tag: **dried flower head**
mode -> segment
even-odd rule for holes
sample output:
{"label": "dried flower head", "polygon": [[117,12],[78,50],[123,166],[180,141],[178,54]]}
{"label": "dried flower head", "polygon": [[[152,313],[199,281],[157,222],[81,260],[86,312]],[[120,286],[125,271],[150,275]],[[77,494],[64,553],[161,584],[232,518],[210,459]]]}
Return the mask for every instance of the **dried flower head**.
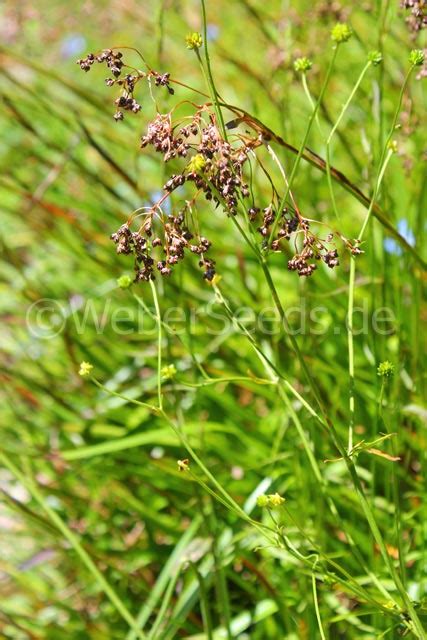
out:
{"label": "dried flower head", "polygon": [[177,460],[177,462],[178,468],[180,472],[185,472],[189,471],[190,467],[189,466],[189,461],[188,459],[184,459],[182,460]]}
{"label": "dried flower head", "polygon": [[352,29],[345,23],[337,23],[333,28],[331,32],[331,39],[338,44],[346,42],[351,38],[352,34]]}
{"label": "dried flower head", "polygon": [[120,87],[120,93],[114,102],[116,110],[113,116],[116,122],[124,120],[124,112],[137,113],[141,111],[141,104],[135,99],[134,94],[135,88],[141,80],[145,80],[149,82],[153,79],[156,86],[165,86],[169,94],[174,94],[174,90],[170,85],[170,73],[164,73],[163,74],[151,69],[144,71],[136,70],[124,62],[122,52],[111,49],[107,49],[98,54],[90,53],[84,58],[77,60],[80,68],[86,72],[90,70],[94,63],[105,64],[111,75],[104,80],[108,87],[115,86]]}
{"label": "dried flower head", "polygon": [[400,6],[405,9],[410,11],[410,15],[406,19],[407,24],[414,37],[416,36],[418,32],[427,27],[427,4],[425,0],[401,0]]}

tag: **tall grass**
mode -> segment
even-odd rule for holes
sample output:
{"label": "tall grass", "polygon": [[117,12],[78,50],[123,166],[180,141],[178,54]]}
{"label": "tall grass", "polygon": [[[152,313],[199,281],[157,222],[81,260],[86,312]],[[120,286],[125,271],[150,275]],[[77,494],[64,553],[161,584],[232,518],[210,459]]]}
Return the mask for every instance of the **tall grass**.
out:
{"label": "tall grass", "polygon": [[[73,61],[43,50],[29,30],[22,45],[1,48],[2,131],[2,314],[7,323],[3,332],[1,487],[0,632],[6,638],[277,639],[426,637],[425,379],[422,331],[426,192],[423,177],[423,94],[410,51],[423,47],[422,34],[411,40],[401,11],[385,1],[361,8],[346,5],[338,18],[322,3],[265,3],[241,0],[234,3],[153,3],[118,13],[116,31],[95,11],[84,30],[88,50],[119,45],[139,48],[150,66],[171,73],[175,95],[153,89],[142,96],[143,112],[116,124],[112,119],[112,94],[98,68],[84,77]],[[338,244],[341,265],[332,270],[322,264],[309,279],[285,268],[292,254],[272,252],[247,219],[245,202],[239,202],[237,215],[227,217],[224,199],[216,209],[207,201],[194,210],[202,234],[210,238],[217,277],[204,281],[196,260],[184,260],[170,277],[128,286],[132,258],[116,254],[109,236],[135,212],[158,201],[164,183],[181,164],[164,165],[160,156],[137,147],[150,119],[187,100],[200,104],[210,101],[223,137],[233,139],[235,128],[245,136],[256,130],[263,142],[251,164],[250,193],[265,206],[276,189],[279,205],[298,209],[324,237],[330,230],[351,241],[359,238],[360,256]],[[354,36],[339,45],[329,37],[337,19],[350,22]],[[185,35],[200,30],[205,44],[194,52],[185,48]],[[294,61],[306,55],[314,64],[302,74],[294,71]],[[48,22],[70,12],[61,3],[53,6]],[[93,366],[83,378],[78,373],[82,360]],[[178,209],[180,196],[173,193],[170,206]],[[142,63],[137,54],[127,52],[136,67]]]}

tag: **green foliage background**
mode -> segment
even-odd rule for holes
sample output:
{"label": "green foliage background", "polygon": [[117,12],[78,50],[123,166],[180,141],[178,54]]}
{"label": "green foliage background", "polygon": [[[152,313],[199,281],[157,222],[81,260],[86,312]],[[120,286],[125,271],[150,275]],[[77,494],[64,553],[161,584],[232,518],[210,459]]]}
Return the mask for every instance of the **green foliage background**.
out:
{"label": "green foliage background", "polygon": [[[177,418],[187,438],[216,479],[253,518],[271,525],[270,515],[256,506],[256,494],[277,492],[286,498],[285,508],[274,512],[292,549],[311,561],[309,565],[281,545],[275,545],[212,497],[197,481],[206,479],[190,459],[191,474],[180,473],[176,462],[189,456],[168,424],[145,408],[110,395],[77,375],[80,361],[91,361],[96,378],[111,390],[142,402],[155,402],[157,390],[157,332],[135,297],[154,308],[149,286],[117,289],[116,278],[132,271],[131,258],[116,255],[109,237],[135,208],[151,202],[173,170],[139,147],[139,137],[156,111],[148,93],[142,97],[143,113],[117,124],[112,119],[114,92],[103,84],[103,69],[83,75],[74,60],[89,51],[125,45],[139,48],[155,69],[206,92],[195,55],[185,48],[185,34],[201,30],[201,8],[197,1],[53,2],[3,2],[0,56],[0,159],[2,367],[1,450],[28,482],[26,487],[6,468],[0,469],[0,632],[5,639],[134,638],[114,605],[30,489],[35,485],[44,503],[67,525],[132,616],[142,621],[147,638],[319,639],[319,617],[326,637],[367,639],[412,634],[398,605],[404,606],[374,541],[345,466],[332,443],[301,403],[290,399],[323,480],[320,484],[290,414],[275,386],[258,383],[267,374],[246,335],[225,321],[224,311],[194,262],[185,260],[170,279],[156,280],[162,314],[171,314],[163,338],[163,363],[176,366],[177,376],[163,385],[165,409]],[[426,410],[423,406],[425,346],[422,328],[426,206],[424,101],[422,84],[414,74],[405,93],[397,134],[398,153],[390,160],[379,201],[388,220],[415,245],[413,254],[394,244],[376,219],[370,223],[363,254],[357,260],[355,303],[368,323],[355,340],[356,442],[372,442],[387,432],[395,435],[375,446],[398,461],[364,451],[356,459],[358,471],[393,562],[422,620],[426,620]],[[245,109],[298,148],[311,110],[292,62],[305,54],[315,62],[308,78],[311,93],[317,97],[332,53],[329,31],[339,17],[350,21],[355,35],[341,50],[319,116],[322,129],[328,135],[372,48],[383,51],[384,64],[368,72],[334,140],[331,162],[365,193],[371,195],[380,153],[390,127],[412,47],[423,48],[422,35],[414,43],[395,2],[343,3],[337,17],[327,2],[220,0],[207,3],[213,73],[222,97]],[[346,324],[349,255],[342,251],[341,266],[333,271],[321,268],[307,281],[287,271],[285,256],[274,253],[268,261],[279,294],[330,418],[344,442],[347,436],[349,383]],[[201,216],[204,233],[212,240],[222,294],[244,321],[251,313],[269,315],[274,305],[259,266],[225,214],[206,205]],[[366,214],[365,208],[337,184],[334,189],[341,218],[333,217],[325,175],[303,162],[294,189],[303,214],[356,238]],[[275,324],[270,334],[256,325],[254,337],[308,402],[312,395],[293,350]],[[60,306],[46,326],[60,329],[52,339],[35,322],[31,305],[47,298]],[[373,329],[372,318],[382,306],[392,310],[394,319],[386,336]],[[179,87],[174,97],[156,93],[162,112],[194,94]],[[376,369],[384,359],[395,364],[395,374],[382,392]],[[325,138],[314,126],[309,147],[324,157]],[[205,384],[199,365],[213,378],[242,378],[231,382]],[[289,171],[294,157],[280,148],[275,149]],[[268,199],[268,182],[257,176],[258,193]],[[321,307],[315,332],[311,331],[310,312]],[[280,175],[270,160],[270,170],[280,185]],[[338,508],[339,518],[329,508],[331,499]],[[304,318],[309,330],[299,331]]]}

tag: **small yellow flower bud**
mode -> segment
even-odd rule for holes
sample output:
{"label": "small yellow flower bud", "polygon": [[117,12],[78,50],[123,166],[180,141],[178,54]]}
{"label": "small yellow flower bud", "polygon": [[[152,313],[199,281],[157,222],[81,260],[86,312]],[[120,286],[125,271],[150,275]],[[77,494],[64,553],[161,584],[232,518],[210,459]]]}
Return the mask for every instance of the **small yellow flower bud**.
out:
{"label": "small yellow flower bud", "polygon": [[187,170],[191,173],[196,172],[194,173],[199,173],[203,171],[206,164],[206,160],[202,154],[198,154],[194,156],[193,156],[189,162],[187,166]]}
{"label": "small yellow flower bud", "polygon": [[257,506],[262,508],[268,506],[269,502],[268,496],[264,494],[257,497]]}
{"label": "small yellow flower bud", "polygon": [[93,365],[85,361],[82,361],[80,365],[79,374],[80,376],[85,377],[89,376],[92,369],[93,369]]}
{"label": "small yellow flower bud", "polygon": [[368,57],[369,62],[370,62],[375,66],[379,65],[382,61],[382,54],[378,51],[374,50],[369,52]]}
{"label": "small yellow flower bud", "polygon": [[414,66],[421,66],[424,62],[425,58],[424,51],[422,50],[412,50],[409,57],[409,62]]}
{"label": "small yellow flower bud", "polygon": [[168,365],[163,367],[161,370],[162,380],[167,380],[171,379],[176,375],[177,371],[174,365],[172,364],[173,365]]}
{"label": "small yellow flower bud", "polygon": [[352,31],[350,27],[345,23],[337,23],[333,28],[331,32],[331,39],[338,44],[340,44],[348,41],[352,35]]}
{"label": "small yellow flower bud", "polygon": [[199,33],[196,32],[189,34],[186,36],[186,40],[187,48],[193,50],[197,49],[201,47],[203,43],[202,35]]}
{"label": "small yellow flower bud", "polygon": [[295,71],[305,73],[311,69],[313,64],[311,60],[306,57],[302,57],[297,59],[294,61],[294,67]]}
{"label": "small yellow flower bud", "polygon": [[274,494],[270,494],[268,497],[269,506],[273,507],[277,507],[282,505],[285,501],[286,500],[277,493]]}
{"label": "small yellow flower bud", "polygon": [[132,280],[130,276],[126,275],[121,275],[117,280],[117,284],[120,288],[125,289],[130,287],[132,283]]}
{"label": "small yellow flower bud", "polygon": [[398,151],[398,144],[396,140],[391,140],[388,145],[388,149],[395,153]]}
{"label": "small yellow flower bud", "polygon": [[393,376],[395,367],[392,363],[388,361],[384,361],[379,364],[377,371],[378,376],[385,378],[389,378]]}

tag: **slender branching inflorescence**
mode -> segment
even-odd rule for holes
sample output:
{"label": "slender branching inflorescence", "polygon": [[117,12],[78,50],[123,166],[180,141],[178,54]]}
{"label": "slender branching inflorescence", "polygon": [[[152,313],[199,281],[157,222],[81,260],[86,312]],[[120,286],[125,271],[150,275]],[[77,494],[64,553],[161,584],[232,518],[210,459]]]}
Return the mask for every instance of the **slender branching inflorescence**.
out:
{"label": "slender branching inflorescence", "polygon": [[[171,418],[164,407],[162,385],[176,376],[175,366],[162,362],[162,319],[155,285],[152,281],[156,271],[166,277],[187,254],[197,254],[205,279],[212,282],[217,301],[224,306],[228,316],[240,329],[257,354],[265,369],[269,384],[275,385],[279,395],[296,426],[311,466],[323,494],[326,486],[304,429],[287,394],[292,394],[330,436],[345,463],[362,510],[401,601],[392,601],[393,605],[418,638],[425,637],[416,609],[391,558],[373,509],[358,474],[354,459],[360,450],[360,444],[353,444],[354,403],[354,346],[351,320],[348,329],[349,342],[350,416],[348,449],[344,446],[320,399],[314,380],[304,361],[295,339],[291,340],[319,409],[315,409],[288,381],[273,357],[266,354],[251,333],[233,317],[232,309],[222,294],[215,278],[215,262],[207,256],[212,243],[200,234],[201,222],[197,218],[197,206],[201,199],[211,204],[211,209],[221,207],[242,231],[242,218],[251,228],[251,239],[259,234],[259,245],[255,249],[276,306],[284,317],[283,309],[264,257],[268,250],[287,253],[292,246],[296,254],[288,260],[288,268],[303,276],[311,275],[321,260],[331,269],[340,264],[335,239],[341,240],[354,256],[361,253],[359,246],[373,212],[388,162],[395,151],[394,134],[405,88],[411,71],[425,62],[423,52],[415,49],[410,56],[411,68],[404,82],[392,126],[380,158],[372,196],[363,226],[357,240],[351,243],[337,231],[326,232],[324,239],[312,230],[312,222],[300,210],[293,188],[293,181],[304,153],[306,142],[330,78],[338,48],[350,39],[353,31],[343,23],[334,26],[331,35],[334,51],[319,98],[313,105],[308,127],[289,178],[271,146],[274,139],[260,122],[234,107],[224,104],[215,87],[211,74],[207,52],[205,73],[212,100],[202,104],[184,103],[192,109],[191,114],[180,118],[175,114],[182,103],[178,103],[167,113],[156,112],[141,139],[141,148],[152,147],[166,165],[173,159],[181,170],[170,175],[163,186],[163,194],[153,206],[139,208],[112,236],[119,253],[132,254],[135,259],[135,281],[149,281],[153,297],[158,335],[157,384],[158,406],[126,397],[105,387],[92,376],[92,365],[84,361],[81,365],[79,375],[90,378],[105,392],[147,409],[170,425],[189,457],[178,461],[179,470],[188,474],[214,498],[237,516],[268,537],[269,542],[283,548],[309,568],[313,576],[319,559],[344,572],[307,537],[315,553],[314,562],[293,547],[274,516],[273,509],[286,508],[284,498],[277,493],[258,497],[258,507],[267,509],[273,521],[273,528],[253,520],[224,488],[198,455],[181,429],[179,421]],[[172,83],[178,83],[167,73],[161,74],[151,69],[140,71],[125,64],[122,53],[113,48],[96,55],[92,54],[77,62],[87,72],[95,62],[105,63],[111,73],[106,85],[120,87],[120,94],[115,100],[115,120],[123,120],[126,111],[137,114],[142,108],[134,96],[135,86],[142,81],[162,87],[173,95]],[[253,162],[261,162],[257,156],[265,148],[278,167],[286,188],[285,195],[280,195],[271,176],[272,195],[268,201],[257,202],[251,180]],[[368,68],[381,62],[381,53],[372,52],[337,120],[328,139],[329,144]],[[355,260],[351,259],[349,288],[349,317],[352,318],[355,284]],[[201,34],[193,33],[187,39],[187,46],[200,58],[198,51],[203,44]],[[393,365],[386,361],[377,368],[383,381],[393,375]],[[300,57],[295,64],[296,70],[304,75],[311,67],[310,59]],[[346,573],[355,593],[369,599],[369,594]],[[384,596],[389,594],[372,572],[370,577]],[[227,107],[234,115],[231,121],[224,123],[222,109]],[[328,496],[327,503],[338,522],[339,515],[332,498]],[[117,281],[124,290],[131,285],[130,277],[124,276]],[[330,185],[333,170],[327,157],[326,170]],[[206,479],[198,478],[191,468],[194,462]],[[324,637],[318,606],[316,606],[320,634]],[[183,187],[191,191],[191,197],[184,200]],[[166,214],[164,204],[168,199],[172,213]],[[316,584],[313,577],[313,594],[317,600]],[[240,133],[238,127],[245,123],[244,133]],[[215,382],[205,377],[203,384]],[[133,295],[143,307],[144,302]]]}
{"label": "slender branching inflorescence", "polygon": [[[178,103],[167,113],[156,112],[141,139],[141,148],[150,147],[160,155],[165,165],[172,160],[181,160],[180,173],[172,173],[163,186],[163,196],[150,207],[138,209],[111,237],[119,254],[133,254],[135,263],[135,282],[148,281],[154,278],[156,272],[163,276],[169,276],[177,264],[190,254],[195,254],[205,279],[211,282],[215,275],[215,262],[208,253],[212,243],[199,232],[201,225],[197,206],[201,199],[210,202],[215,209],[221,207],[229,217],[243,216],[259,236],[259,251],[284,252],[287,256],[287,268],[303,276],[311,276],[320,261],[332,269],[340,264],[336,240],[342,241],[354,255],[361,252],[356,243],[352,243],[337,232],[331,230],[322,237],[312,229],[312,222],[300,210],[290,189],[283,199],[269,177],[270,182],[273,186],[271,199],[267,202],[256,202],[251,182],[252,171],[251,162],[257,162],[259,154],[268,142],[263,132],[250,123],[252,130],[241,133],[237,130],[242,118],[233,118],[223,127],[217,105],[207,102],[198,106],[189,102],[193,114],[180,118],[175,114],[182,103]],[[174,95],[170,73],[159,73],[148,67],[143,71],[126,65],[122,51],[107,49],[97,54],[92,53],[77,61],[83,71],[89,71],[95,63],[105,64],[110,73],[106,85],[120,87],[120,95],[116,97],[114,117],[116,121],[124,120],[125,112],[136,113],[141,112],[141,103],[135,97],[135,90],[140,81],[148,83],[151,94],[153,80],[156,87],[166,87],[169,94]],[[203,40],[198,33],[187,36],[187,47],[198,52]],[[336,25],[336,41],[346,40],[351,33],[345,25]],[[173,213],[166,215],[164,205],[174,193]],[[301,58],[301,65],[306,67],[309,61]],[[188,186],[183,196],[183,186]]]}

